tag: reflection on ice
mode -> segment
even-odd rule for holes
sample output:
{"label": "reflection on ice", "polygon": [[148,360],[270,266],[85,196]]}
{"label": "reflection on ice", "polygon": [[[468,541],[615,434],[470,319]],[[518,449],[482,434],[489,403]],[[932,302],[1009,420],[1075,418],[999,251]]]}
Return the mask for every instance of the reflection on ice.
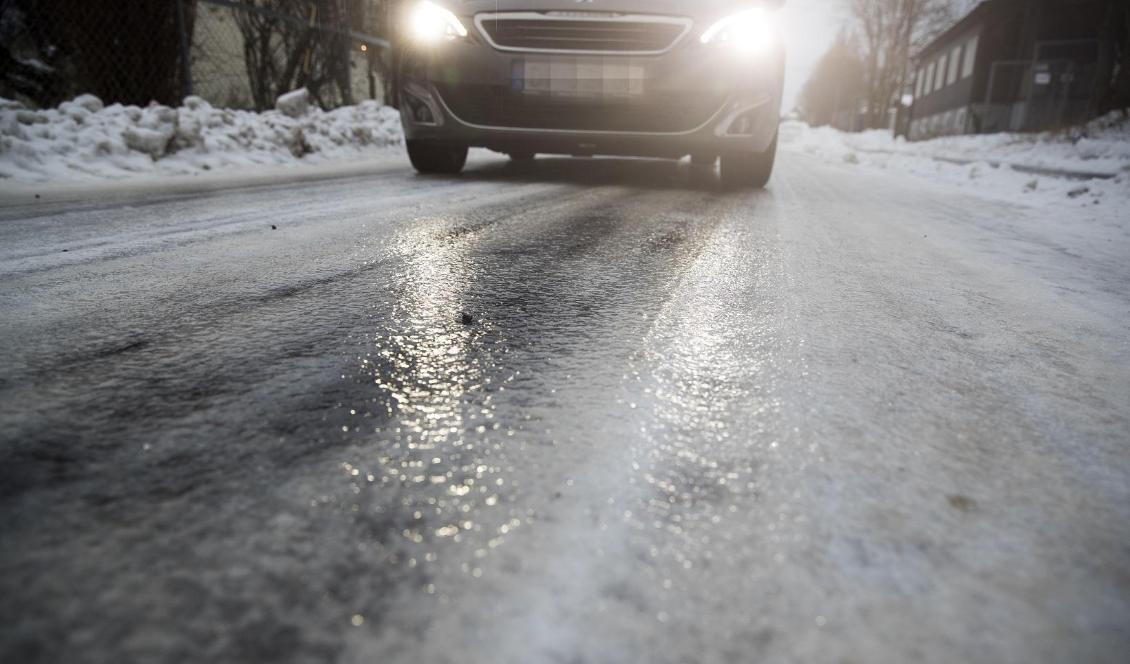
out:
{"label": "reflection on ice", "polygon": [[[395,290],[395,307],[388,319],[378,320],[359,368],[373,385],[374,395],[369,402],[354,407],[378,423],[364,433],[372,444],[365,448],[379,451],[374,457],[355,460],[382,492],[399,495],[397,511],[412,517],[400,531],[408,566],[442,563],[436,547],[445,540],[461,543],[468,533],[483,533],[493,547],[522,522],[503,518],[498,525],[467,517],[499,504],[499,493],[506,482],[504,440],[515,435],[495,420],[493,399],[513,377],[499,373],[493,354],[499,351],[501,338],[494,324],[481,316],[472,326],[464,322],[469,289],[478,282],[478,266],[459,244],[433,241],[428,223],[422,223],[424,231],[404,237],[399,252],[404,259],[404,270],[390,287]],[[383,500],[375,499],[371,508],[382,509]],[[443,219],[434,221],[437,226],[451,222]]]}

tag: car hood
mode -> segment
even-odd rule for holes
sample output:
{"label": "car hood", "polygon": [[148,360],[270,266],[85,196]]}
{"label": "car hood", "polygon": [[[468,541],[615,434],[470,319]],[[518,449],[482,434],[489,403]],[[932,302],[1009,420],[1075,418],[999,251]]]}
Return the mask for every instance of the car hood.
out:
{"label": "car hood", "polygon": [[774,8],[784,4],[784,0],[595,0],[589,2],[578,0],[439,0],[454,12],[465,16],[485,12],[508,11],[571,11],[606,12],[687,16],[700,19],[709,19],[742,9],[759,6]]}

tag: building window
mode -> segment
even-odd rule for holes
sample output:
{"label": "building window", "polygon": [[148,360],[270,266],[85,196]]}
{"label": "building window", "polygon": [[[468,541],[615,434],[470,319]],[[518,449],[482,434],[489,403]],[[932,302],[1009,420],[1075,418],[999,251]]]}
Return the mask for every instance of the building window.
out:
{"label": "building window", "polygon": [[923,96],[929,95],[932,91],[934,78],[935,64],[932,62],[928,64],[926,70],[925,83],[923,91]]}
{"label": "building window", "polygon": [[916,99],[922,97],[923,93],[925,78],[925,68],[918,68],[916,79],[915,96]]}
{"label": "building window", "polygon": [[949,58],[947,74],[947,85],[952,85],[958,80],[959,67],[961,63],[961,46],[959,45],[951,50]]}
{"label": "building window", "polygon": [[979,42],[979,36],[974,36],[966,45],[965,50],[963,67],[962,78],[966,78],[970,76],[974,73],[975,60]]}
{"label": "building window", "polygon": [[936,91],[944,87],[945,79],[945,74],[946,56],[942,55],[936,62],[935,78],[934,83],[934,90]]}

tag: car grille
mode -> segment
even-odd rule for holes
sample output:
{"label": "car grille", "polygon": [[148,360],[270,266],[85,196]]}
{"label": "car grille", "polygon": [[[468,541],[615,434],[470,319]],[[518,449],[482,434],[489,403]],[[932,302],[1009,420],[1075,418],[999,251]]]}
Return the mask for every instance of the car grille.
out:
{"label": "car grille", "polygon": [[689,22],[682,19],[659,17],[629,17],[573,19],[546,15],[537,18],[523,13],[520,17],[501,15],[481,15],[476,19],[480,28],[495,48],[519,51],[656,54],[666,51],[688,30]]}
{"label": "car grille", "polygon": [[440,85],[436,86],[447,106],[463,121],[482,126],[536,129],[626,132],[675,133],[690,131],[706,123],[722,106],[724,97],[712,95],[652,95],[632,100],[580,99],[563,97],[523,95],[501,86],[461,84],[457,85]]}

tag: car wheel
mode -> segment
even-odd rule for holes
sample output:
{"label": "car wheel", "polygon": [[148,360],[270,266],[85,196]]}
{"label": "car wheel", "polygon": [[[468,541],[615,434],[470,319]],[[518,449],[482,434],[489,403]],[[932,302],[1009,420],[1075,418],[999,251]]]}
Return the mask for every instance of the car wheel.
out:
{"label": "car wheel", "polygon": [[410,160],[414,168],[421,174],[457,174],[461,172],[465,164],[468,152],[468,146],[413,140],[408,140],[407,149]]}
{"label": "car wheel", "polygon": [[765,187],[769,181],[772,174],[777,150],[778,136],[775,134],[770,145],[764,152],[756,153],[736,153],[726,154],[721,157],[721,177],[723,185],[732,188],[746,188],[761,189]]}
{"label": "car wheel", "polygon": [[508,152],[510,160],[518,162],[527,162],[532,161],[536,158],[536,153],[527,151]]}

